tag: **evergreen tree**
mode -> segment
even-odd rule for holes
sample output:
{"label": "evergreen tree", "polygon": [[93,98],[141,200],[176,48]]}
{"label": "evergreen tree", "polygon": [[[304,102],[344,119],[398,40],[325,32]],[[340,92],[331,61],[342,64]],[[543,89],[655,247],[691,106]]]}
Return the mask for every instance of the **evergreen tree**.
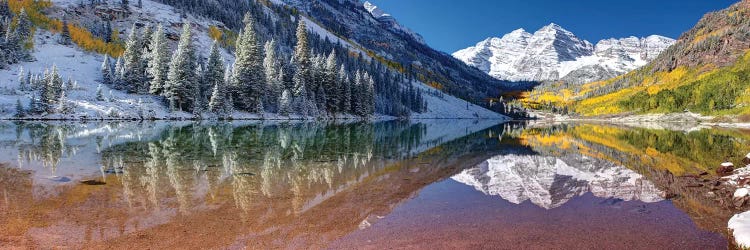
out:
{"label": "evergreen tree", "polygon": [[305,21],[300,19],[298,24],[296,36],[297,38],[297,44],[295,48],[294,61],[296,69],[293,81],[294,81],[293,96],[293,105],[297,112],[307,115],[310,111],[310,104],[312,100],[308,100],[307,86],[311,76],[311,66],[308,36]]}
{"label": "evergreen tree", "polygon": [[[153,50],[152,43],[152,38],[154,34],[154,31],[150,23],[145,25],[140,39],[142,48],[141,54],[142,66],[144,71],[143,76],[145,77],[144,82],[145,84],[149,84],[151,80],[149,73],[148,75],[149,64]],[[148,88],[147,91],[151,91]]]}
{"label": "evergreen tree", "polygon": [[276,44],[275,40],[271,40],[266,43],[264,47],[265,55],[264,59],[263,64],[265,70],[266,82],[267,83],[265,95],[265,103],[267,108],[273,112],[278,112],[278,98],[280,97],[282,86],[282,79],[279,78],[278,67],[278,61],[276,57]]}
{"label": "evergreen tree", "polygon": [[116,89],[123,89],[124,87],[123,73],[124,71],[123,61],[122,57],[118,57],[116,63],[115,62],[114,74],[112,75],[112,79],[111,79],[113,87]]}
{"label": "evergreen tree", "polygon": [[15,106],[16,111],[14,115],[15,118],[22,118],[26,116],[26,112],[22,104],[20,99],[17,99],[16,108]]}
{"label": "evergreen tree", "polygon": [[123,83],[125,84],[124,89],[132,93],[145,93],[148,91],[148,87],[144,80],[145,80],[143,62],[141,56],[143,49],[141,40],[138,36],[135,24],[131,28],[125,47],[125,51],[123,54],[123,65],[122,72]]}
{"label": "evergreen tree", "polygon": [[107,84],[112,84],[113,82],[113,74],[110,61],[109,56],[105,56],[104,60],[101,66],[101,73],[103,78],[102,83]]}
{"label": "evergreen tree", "polygon": [[230,105],[227,101],[227,96],[228,94],[225,83],[225,68],[223,63],[223,59],[219,50],[218,43],[214,41],[203,78],[204,85],[211,86],[213,91],[210,93],[206,93],[206,99],[210,98],[208,105],[209,111],[215,113],[222,114],[228,110],[230,110],[225,106]]}
{"label": "evergreen tree", "polygon": [[352,101],[352,90],[351,88],[352,84],[350,79],[343,65],[340,68],[338,75],[338,80],[339,78],[341,92],[340,103],[339,105],[340,107],[339,111],[343,113],[352,113],[351,103]]}
{"label": "evergreen tree", "polygon": [[96,100],[99,101],[105,101],[105,98],[103,94],[103,89],[101,84],[100,83],[97,87],[96,92]]}
{"label": "evergreen tree", "polygon": [[62,89],[63,81],[59,74],[58,69],[54,64],[52,70],[48,75],[46,83],[42,88],[41,99],[42,108],[44,112],[53,113],[55,110],[55,105],[58,101],[62,93]]}
{"label": "evergreen tree", "polygon": [[325,107],[327,111],[331,114],[335,114],[338,110],[340,94],[339,87],[337,83],[338,73],[338,64],[336,60],[336,54],[333,50],[329,55],[326,61],[324,72],[323,86],[325,97]]}
{"label": "evergreen tree", "polygon": [[66,91],[64,90],[62,90],[59,95],[57,102],[57,104],[56,111],[61,114],[67,114],[71,112],[67,102]]}
{"label": "evergreen tree", "polygon": [[354,80],[352,88],[351,108],[352,112],[350,113],[360,116],[364,116],[365,111],[364,110],[362,101],[363,97],[362,90],[363,92],[363,77],[362,72],[358,70],[355,74]]}
{"label": "evergreen tree", "polygon": [[368,74],[370,73],[365,73],[364,79],[365,81],[363,86],[364,88],[363,93],[363,97],[362,102],[364,102],[364,116],[370,116],[374,114],[375,110],[375,83],[373,78]]}
{"label": "evergreen tree", "polygon": [[279,99],[279,114],[286,116],[290,115],[291,109],[291,98],[292,98],[289,90],[285,89],[284,89]]}
{"label": "evergreen tree", "polygon": [[160,24],[151,38],[152,53],[149,57],[150,60],[148,64],[149,68],[148,70],[151,79],[150,84],[150,94],[161,95],[164,85],[167,80],[167,76],[169,71],[169,53],[170,53],[163,28]]}
{"label": "evergreen tree", "polygon": [[[19,59],[23,61],[28,61],[32,60],[31,51],[33,45],[33,41],[32,24],[26,11],[22,8],[19,13],[17,17],[17,21],[16,26],[14,32],[9,32],[6,35],[6,42],[11,42],[15,43],[15,49]],[[10,39],[8,38],[9,36],[14,38]]]}
{"label": "evergreen tree", "polygon": [[264,110],[258,110],[262,105],[262,97],[265,90],[265,79],[260,46],[255,32],[254,23],[251,18],[246,18],[246,25],[238,39],[234,67],[233,77],[234,93],[238,94],[235,99],[236,106],[252,113],[260,113]]}
{"label": "evergreen tree", "polygon": [[196,82],[194,82],[196,78],[195,69],[197,65],[194,47],[192,43],[191,24],[187,22],[183,25],[183,30],[180,39],[177,50],[173,55],[166,83],[164,87],[163,94],[167,99],[171,109],[177,109],[183,111],[192,111],[194,102]]}
{"label": "evergreen tree", "polygon": [[19,90],[26,90],[26,85],[27,87],[28,83],[26,80],[26,75],[23,67],[20,67],[18,75],[19,86]]}

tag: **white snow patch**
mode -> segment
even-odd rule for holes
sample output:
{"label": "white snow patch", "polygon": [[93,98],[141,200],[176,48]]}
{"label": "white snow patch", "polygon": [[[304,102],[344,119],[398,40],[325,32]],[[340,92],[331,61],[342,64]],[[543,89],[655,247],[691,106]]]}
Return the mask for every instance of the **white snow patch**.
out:
{"label": "white snow patch", "polygon": [[739,247],[744,248],[750,248],[750,211],[734,215],[728,222],[728,227],[731,231],[736,242]]}

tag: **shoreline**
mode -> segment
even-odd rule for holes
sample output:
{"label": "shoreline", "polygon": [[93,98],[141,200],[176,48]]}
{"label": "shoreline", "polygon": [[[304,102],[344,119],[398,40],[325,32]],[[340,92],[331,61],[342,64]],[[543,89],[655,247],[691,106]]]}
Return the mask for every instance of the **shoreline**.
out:
{"label": "shoreline", "polygon": [[549,113],[533,112],[532,115],[538,117],[536,121],[557,122],[589,122],[612,123],[642,127],[650,125],[673,125],[678,124],[683,127],[698,128],[718,127],[729,128],[750,129],[750,122],[743,122],[732,118],[728,118],[723,120],[718,120],[719,118],[712,116],[706,116],[699,114],[689,112],[681,113],[630,115],[622,115],[606,117],[574,117]]}

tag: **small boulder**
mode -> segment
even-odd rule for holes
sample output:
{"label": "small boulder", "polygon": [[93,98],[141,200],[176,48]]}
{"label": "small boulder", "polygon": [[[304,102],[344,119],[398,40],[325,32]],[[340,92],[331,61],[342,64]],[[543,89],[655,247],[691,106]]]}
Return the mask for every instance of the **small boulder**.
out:
{"label": "small boulder", "polygon": [[105,185],[106,185],[106,183],[101,181],[95,180],[84,180],[80,182],[81,184],[94,186]]}
{"label": "small boulder", "polygon": [[743,164],[748,165],[750,165],[750,154],[749,152],[743,160]]}
{"label": "small boulder", "polygon": [[717,170],[716,168],[716,173],[721,176],[724,176],[732,174],[734,170],[734,164],[730,162],[723,162]]}
{"label": "small boulder", "polygon": [[733,197],[736,198],[743,198],[747,196],[750,194],[750,190],[747,188],[740,188],[736,190],[735,191]]}

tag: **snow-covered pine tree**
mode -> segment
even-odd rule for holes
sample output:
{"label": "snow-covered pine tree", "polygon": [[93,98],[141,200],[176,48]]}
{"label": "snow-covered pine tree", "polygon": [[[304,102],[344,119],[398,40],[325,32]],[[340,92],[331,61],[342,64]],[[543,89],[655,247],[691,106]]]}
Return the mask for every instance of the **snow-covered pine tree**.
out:
{"label": "snow-covered pine tree", "polygon": [[[141,42],[142,49],[141,56],[143,70],[145,71],[143,74],[145,78],[144,81],[145,84],[149,84],[151,80],[150,76],[147,71],[148,71],[150,59],[152,55],[153,50],[152,43],[152,39],[154,32],[153,26],[149,23],[144,26],[143,31],[140,38]],[[148,88],[147,91],[151,91]]]}
{"label": "snow-covered pine tree", "polygon": [[14,116],[16,118],[22,118],[26,116],[26,112],[22,104],[20,99],[17,99],[16,105],[15,108],[16,110]]}
{"label": "snow-covered pine tree", "polygon": [[43,110],[48,113],[52,113],[55,111],[57,102],[59,101],[60,95],[62,93],[62,89],[63,81],[59,74],[57,66],[53,64],[51,72],[48,76],[48,79],[42,88],[41,99],[41,103],[43,106]]}
{"label": "snow-covered pine tree", "polygon": [[314,98],[310,99],[315,101],[316,115],[320,114],[325,113],[326,109],[326,96],[319,94],[324,83],[325,79],[325,58],[319,55],[313,56],[312,64],[312,68],[311,73],[312,79],[307,86],[314,89],[308,89],[313,90]]}
{"label": "snow-covered pine tree", "polygon": [[311,76],[311,65],[309,44],[305,21],[301,19],[299,19],[296,35],[297,39],[297,44],[295,48],[294,57],[295,73],[293,79],[294,83],[292,105],[296,111],[306,116],[309,112],[309,108],[311,100],[308,100],[308,93],[307,86]]}
{"label": "snow-covered pine tree", "polygon": [[279,99],[279,114],[281,115],[288,116],[291,112],[291,104],[292,98],[289,90],[285,89],[284,89]]}
{"label": "snow-covered pine tree", "polygon": [[214,42],[208,60],[204,76],[204,83],[212,87],[212,91],[208,105],[209,111],[218,114],[225,114],[223,113],[229,109],[225,105],[230,105],[227,101],[227,87],[225,83],[225,68],[223,63],[223,59],[219,50],[218,42]]}
{"label": "snow-covered pine tree", "polygon": [[114,70],[111,81],[112,81],[112,87],[116,89],[123,89],[124,85],[123,76],[123,69],[124,69],[122,57],[118,57],[115,64]]}
{"label": "snow-covered pine tree", "polygon": [[17,17],[17,21],[15,29],[13,33],[17,40],[15,41],[17,42],[16,49],[20,49],[16,52],[20,61],[29,61],[33,59],[31,55],[31,51],[33,47],[33,41],[32,24],[30,18],[23,7]]}
{"label": "snow-covered pine tree", "polygon": [[19,86],[19,90],[23,91],[24,90],[26,89],[28,83],[26,80],[26,75],[23,67],[20,67],[19,70],[18,76]]}
{"label": "snow-covered pine tree", "polygon": [[341,95],[340,97],[339,112],[344,113],[352,113],[351,103],[352,95],[352,84],[349,75],[346,70],[344,66],[342,65],[339,70],[338,77],[340,83]]}
{"label": "snow-covered pine tree", "polygon": [[329,114],[334,114],[339,112],[338,108],[340,100],[340,93],[337,81],[338,71],[338,64],[336,58],[336,53],[334,49],[329,55],[326,60],[324,72],[324,80],[322,86],[325,91],[325,108]]}
{"label": "snow-covered pine tree", "polygon": [[247,14],[246,21],[246,25],[242,32],[242,36],[238,38],[237,47],[235,58],[233,76],[234,93],[236,98],[234,99],[238,108],[254,113],[260,113],[264,111],[257,108],[262,106],[262,97],[265,87],[265,79],[260,46],[256,34],[253,20]]}
{"label": "snow-covered pine tree", "polygon": [[364,97],[362,93],[363,89],[363,76],[361,70],[356,71],[354,79],[352,89],[352,93],[351,104],[352,114],[360,116],[364,116],[363,98]]}
{"label": "snow-covered pine tree", "polygon": [[63,21],[61,35],[60,33],[60,38],[59,43],[63,45],[68,45],[72,44],[71,34],[70,33],[67,21]]}
{"label": "snow-covered pine tree", "polygon": [[113,80],[112,70],[111,63],[108,56],[106,54],[100,69],[102,76],[102,83],[107,84],[112,84]]}
{"label": "snow-covered pine tree", "polygon": [[169,105],[172,110],[178,110],[190,112],[193,108],[195,93],[195,70],[197,63],[194,48],[192,41],[191,25],[188,21],[183,24],[183,29],[178,46],[177,50],[174,54],[170,65],[167,80],[164,86],[163,96],[167,98]]}
{"label": "snow-covered pine tree", "polygon": [[65,90],[61,90],[59,97],[57,101],[57,106],[55,111],[58,113],[63,114],[67,114],[71,112],[67,102],[67,97],[66,92]]}
{"label": "snow-covered pine tree", "polygon": [[203,66],[198,63],[195,69],[195,79],[193,82],[194,85],[192,94],[194,95],[193,100],[193,107],[192,112],[195,117],[200,117],[201,115],[207,108],[209,100],[208,99],[204,93],[209,91],[208,89],[204,91],[203,88],[203,84],[205,84]]}
{"label": "snow-covered pine tree", "polygon": [[34,79],[31,72],[29,71],[28,70],[24,79],[25,83],[25,88],[22,90],[26,91],[31,90],[33,85],[33,79]]}
{"label": "snow-covered pine tree", "polygon": [[164,33],[163,27],[159,25],[155,33],[152,34],[151,41],[152,51],[148,65],[149,66],[148,71],[150,80],[150,93],[156,95],[161,95],[163,86],[167,80],[167,76],[169,71],[169,57],[170,51]]}
{"label": "snow-covered pine tree", "polygon": [[278,60],[276,56],[276,44],[275,40],[270,40],[264,45],[265,57],[263,62],[263,66],[265,71],[266,83],[266,92],[264,93],[265,107],[272,112],[278,112],[278,103],[282,87],[281,79],[279,79],[278,66]]}
{"label": "snow-covered pine tree", "polygon": [[96,92],[96,100],[99,101],[104,101],[106,100],[103,94],[103,88],[101,84],[100,83],[97,87]]}
{"label": "snow-covered pine tree", "polygon": [[143,49],[141,40],[138,35],[135,24],[133,24],[127,39],[123,56],[123,65],[122,72],[123,83],[125,84],[124,89],[132,93],[144,93],[148,92],[148,87],[145,83],[144,69],[143,65],[142,56]]}
{"label": "snow-covered pine tree", "polygon": [[365,72],[365,77],[364,75],[363,80],[365,80],[364,85],[363,97],[362,102],[364,102],[364,115],[365,117],[373,115],[375,112],[375,82],[372,76],[369,75],[369,73]]}

